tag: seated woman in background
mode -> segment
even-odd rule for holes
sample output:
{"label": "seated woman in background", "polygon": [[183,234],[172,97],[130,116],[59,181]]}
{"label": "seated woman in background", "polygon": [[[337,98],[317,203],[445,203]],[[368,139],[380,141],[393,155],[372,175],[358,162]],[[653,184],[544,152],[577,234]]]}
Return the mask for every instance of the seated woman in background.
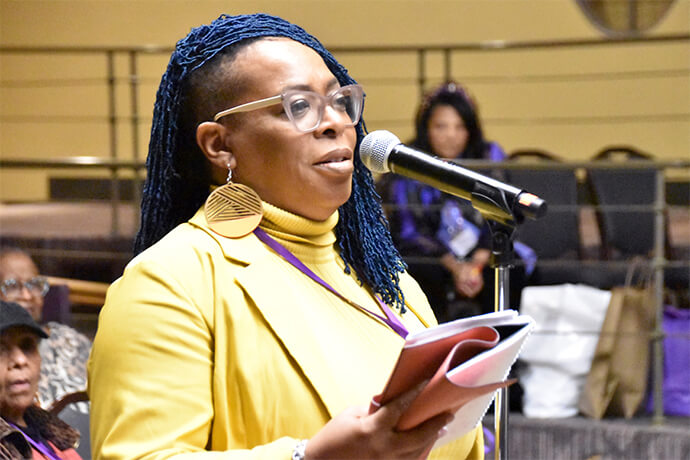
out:
{"label": "seated woman in background", "polygon": [[[394,241],[409,265],[409,273],[419,282],[440,322],[493,310],[493,272],[487,265],[490,258],[490,236],[488,228],[479,212],[474,209],[468,201],[449,195],[413,179],[395,175],[382,177],[378,185],[385,203],[389,205],[388,214]],[[420,105],[416,118],[416,138],[410,143],[413,147],[447,160],[465,159],[502,161],[507,157],[499,145],[484,138],[475,103],[464,89],[456,83],[450,82],[438,87],[426,95]],[[524,253],[527,259],[534,263],[534,252],[515,243],[516,252]],[[520,286],[524,277],[520,270],[512,270],[518,279],[511,278],[511,286]],[[511,289],[511,307],[518,307],[519,289]],[[496,170],[490,174],[499,180],[505,180],[504,175]],[[432,262],[414,261],[415,257],[431,258]]]}
{"label": "seated woman in background", "polygon": [[38,388],[41,364],[41,357],[39,353],[39,342],[48,337],[43,328],[36,323],[25,309],[15,303],[0,301],[0,459],[44,459],[81,460],[74,448],[79,439],[79,433],[61,420],[34,404],[34,398]]}
{"label": "seated woman in background", "polygon": [[[40,351],[42,357],[41,374],[38,391],[38,397],[41,407],[48,408],[57,400],[67,394],[86,389],[86,366],[92,342],[84,335],[68,325],[52,321],[41,325],[49,337],[41,342]],[[7,247],[0,249],[0,299],[18,304],[28,311],[35,322],[42,323],[44,300],[49,288],[48,280],[40,276],[38,268],[26,252],[18,248]],[[76,403],[76,410],[88,414],[88,404],[84,402]]]}

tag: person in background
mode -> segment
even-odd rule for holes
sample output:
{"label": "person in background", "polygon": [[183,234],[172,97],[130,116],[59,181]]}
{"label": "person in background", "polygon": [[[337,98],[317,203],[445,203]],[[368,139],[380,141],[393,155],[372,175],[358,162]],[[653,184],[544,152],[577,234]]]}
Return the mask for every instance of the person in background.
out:
{"label": "person in background", "polygon": [[[275,16],[256,14],[222,17],[196,28],[178,42],[157,92],[149,149],[147,181],[143,192],[141,224],[134,247],[138,253],[108,290],[89,363],[92,448],[96,459],[165,458],[188,459],[423,459],[453,417],[445,412],[405,432],[393,428],[418,389],[406,393],[370,414],[367,410],[373,396],[382,391],[409,332],[437,324],[421,289],[404,271],[404,264],[392,243],[372,177],[358,156],[357,145],[363,138],[363,91],[319,41],[299,27]],[[431,458],[475,459],[483,457],[483,437],[479,426],[452,442],[431,452]]]}
{"label": "person in background", "polygon": [[[38,393],[38,399],[41,407],[47,409],[57,400],[68,394],[86,389],[86,365],[92,343],[85,335],[68,325],[53,321],[42,324],[44,299],[50,287],[47,279],[41,276],[36,265],[26,252],[16,247],[5,247],[0,249],[0,299],[17,303],[27,310],[33,319],[40,324],[49,337],[40,343],[42,362]],[[88,405],[85,401],[74,404],[74,409],[82,413],[88,413]]]}
{"label": "person in background", "polygon": [[41,365],[41,357],[39,351],[39,343],[48,337],[44,329],[38,325],[26,310],[18,304],[10,302],[0,301],[0,459],[9,459],[16,460],[28,458],[54,460],[80,460],[81,458],[74,448],[79,439],[79,433],[64,422],[36,405],[34,400],[38,387]]}
{"label": "person in background", "polygon": [[[382,177],[377,186],[387,206],[393,239],[408,263],[408,272],[419,282],[440,322],[493,311],[493,271],[488,265],[490,259],[491,235],[480,213],[467,201],[444,193],[435,188],[412,179],[392,174]],[[497,143],[488,141],[484,137],[475,102],[464,88],[455,82],[447,82],[433,89],[424,97],[418,109],[415,124],[416,136],[410,144],[417,149],[447,160],[483,160],[497,162],[503,161],[507,156]],[[524,284],[524,267],[511,272],[511,308],[519,306],[520,286]],[[515,250],[532,268],[537,258],[529,248],[515,241]],[[489,171],[495,179],[504,181],[506,176],[499,171]],[[414,258],[427,258],[429,261],[418,260]]]}

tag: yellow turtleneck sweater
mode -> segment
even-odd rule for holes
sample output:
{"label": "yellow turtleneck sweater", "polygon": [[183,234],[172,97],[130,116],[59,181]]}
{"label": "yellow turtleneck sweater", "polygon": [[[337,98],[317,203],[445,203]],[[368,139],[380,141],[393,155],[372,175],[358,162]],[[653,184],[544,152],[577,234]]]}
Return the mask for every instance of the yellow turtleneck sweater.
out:
{"label": "yellow turtleneck sweater", "polygon": [[[338,292],[343,294],[358,305],[381,316],[386,316],[381,306],[368,288],[361,286],[353,269],[350,274],[345,274],[345,266],[337,251],[334,229],[338,219],[338,211],[323,222],[314,221],[295,215],[264,202],[264,217],[261,223],[261,228],[295,256],[318,276]],[[422,322],[415,314],[409,312],[403,315],[409,330],[417,330],[430,325]],[[347,308],[337,308],[338,320],[348,322],[355,316],[364,314],[352,306]],[[311,287],[317,290],[324,289],[315,283]],[[340,307],[349,306],[341,301],[335,303]],[[330,294],[332,300],[337,300],[336,294]]]}
{"label": "yellow turtleneck sweater", "polygon": [[[89,362],[89,392],[91,399],[91,433],[95,459],[163,458],[288,459],[297,439],[311,437],[334,415],[354,404],[365,404],[384,387],[404,340],[383,323],[367,316],[302,273],[252,235],[234,240],[209,231],[202,209],[187,223],[178,227],[130,262],[122,277],[110,287]],[[384,314],[374,296],[351,274],[346,274],[334,244],[337,213],[323,222],[310,221],[264,203],[265,213],[260,227],[342,295],[377,314]],[[400,279],[409,309],[400,319],[410,331],[436,323],[427,302],[415,282],[405,274]],[[432,458],[482,458],[481,432],[477,429],[446,448],[432,453]]]}

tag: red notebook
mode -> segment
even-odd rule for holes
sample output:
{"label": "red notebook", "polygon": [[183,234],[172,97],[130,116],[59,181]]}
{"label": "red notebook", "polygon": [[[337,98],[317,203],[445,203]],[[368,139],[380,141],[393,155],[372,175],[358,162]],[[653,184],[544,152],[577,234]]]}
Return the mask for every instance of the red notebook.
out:
{"label": "red notebook", "polygon": [[477,425],[490,405],[496,390],[511,384],[516,380],[506,380],[509,371],[534,324],[531,318],[511,310],[456,320],[413,333],[408,336],[396,364],[382,393],[374,397],[370,406],[370,413],[424,380],[430,380],[400,419],[397,426],[398,430],[407,430],[440,413],[449,411],[455,413],[455,419],[448,427],[448,433],[437,441],[436,446],[444,444],[468,432]]}

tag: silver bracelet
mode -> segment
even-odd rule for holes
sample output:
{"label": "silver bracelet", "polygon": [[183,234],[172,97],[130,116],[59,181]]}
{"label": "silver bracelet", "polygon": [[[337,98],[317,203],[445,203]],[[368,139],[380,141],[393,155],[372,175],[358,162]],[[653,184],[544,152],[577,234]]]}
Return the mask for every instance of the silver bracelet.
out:
{"label": "silver bracelet", "polygon": [[304,439],[299,441],[293,450],[291,458],[291,460],[304,460],[305,458],[305,452],[308,439]]}

